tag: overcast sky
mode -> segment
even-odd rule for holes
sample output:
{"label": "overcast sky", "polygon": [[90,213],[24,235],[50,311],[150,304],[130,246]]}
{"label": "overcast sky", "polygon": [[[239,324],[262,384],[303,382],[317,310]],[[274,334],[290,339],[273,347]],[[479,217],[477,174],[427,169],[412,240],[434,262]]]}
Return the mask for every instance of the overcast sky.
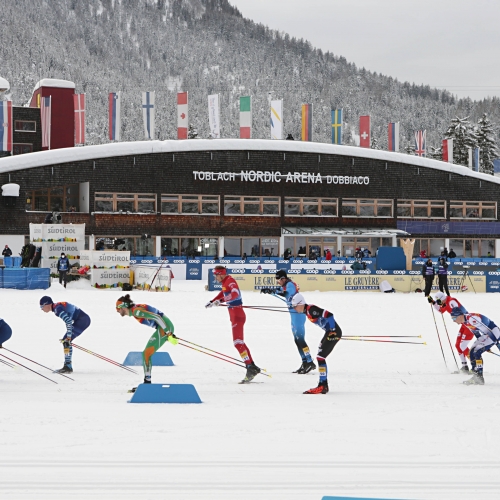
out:
{"label": "overcast sky", "polygon": [[239,0],[228,0],[232,5],[238,8],[244,17],[299,38],[308,39],[314,46],[344,57],[358,67],[406,81],[447,89],[455,95],[476,100],[489,96],[500,96],[500,0]]}

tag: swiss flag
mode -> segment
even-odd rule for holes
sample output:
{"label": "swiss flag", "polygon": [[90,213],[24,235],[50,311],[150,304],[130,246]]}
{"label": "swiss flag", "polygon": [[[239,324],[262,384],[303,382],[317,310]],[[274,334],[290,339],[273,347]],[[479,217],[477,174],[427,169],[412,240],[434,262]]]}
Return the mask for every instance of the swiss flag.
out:
{"label": "swiss flag", "polygon": [[188,139],[188,92],[182,92],[177,94],[177,111],[178,133],[178,139]]}
{"label": "swiss flag", "polygon": [[370,115],[366,116],[360,116],[359,132],[360,134],[360,147],[369,148],[371,147],[371,140],[370,119]]}

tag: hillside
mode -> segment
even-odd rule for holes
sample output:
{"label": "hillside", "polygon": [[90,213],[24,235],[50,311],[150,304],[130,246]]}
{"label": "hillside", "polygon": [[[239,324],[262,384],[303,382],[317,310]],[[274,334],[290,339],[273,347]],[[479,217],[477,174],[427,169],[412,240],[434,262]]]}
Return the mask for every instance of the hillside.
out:
{"label": "hillside", "polygon": [[125,141],[143,139],[140,91],[156,90],[156,136],[160,139],[176,138],[175,94],[178,90],[189,91],[191,122],[203,139],[209,136],[207,94],[220,93],[222,137],[239,137],[239,95],[251,95],[253,100],[253,137],[269,139],[269,113],[268,94],[284,100],[284,124],[286,132],[300,138],[300,105],[306,102],[314,104],[314,141],[330,142],[330,109],[343,107],[346,125],[345,143],[353,143],[353,133],[357,132],[359,115],[371,114],[372,118],[372,133],[381,148],[387,148],[387,122],[401,122],[401,151],[413,141],[413,132],[418,129],[427,129],[428,146],[438,146],[452,118],[469,116],[474,123],[486,111],[494,124],[500,122],[500,99],[496,98],[475,102],[468,99],[457,100],[450,92],[399,82],[393,78],[358,68],[341,56],[315,49],[309,43],[269,29],[246,19],[225,0],[38,0],[0,0],[0,11],[9,22],[3,25],[0,50],[1,74],[12,84],[11,98],[15,105],[24,105],[29,99],[35,83],[42,78],[70,79],[76,83],[76,91],[87,93],[87,140],[89,144],[107,143],[107,101],[109,92],[122,90],[122,136]]}

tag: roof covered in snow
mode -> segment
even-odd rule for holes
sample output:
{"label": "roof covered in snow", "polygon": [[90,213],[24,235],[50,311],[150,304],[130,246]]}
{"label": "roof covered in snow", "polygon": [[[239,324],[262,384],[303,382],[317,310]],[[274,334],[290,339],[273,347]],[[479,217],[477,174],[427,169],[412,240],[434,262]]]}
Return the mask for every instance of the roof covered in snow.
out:
{"label": "roof covered in snow", "polygon": [[36,84],[33,90],[34,93],[38,88],[42,87],[65,88],[70,88],[74,89],[75,87],[75,83],[70,81],[57,79],[42,79]]}
{"label": "roof covered in snow", "polygon": [[298,141],[250,139],[220,139],[214,140],[201,139],[197,140],[138,141],[134,142],[121,142],[101,145],[77,147],[30,153],[16,156],[0,158],[0,173],[65,163],[121,156],[141,155],[155,153],[176,153],[196,151],[274,151],[296,153],[311,153],[325,155],[334,155],[358,158],[365,158],[398,163],[417,167],[430,168],[464,176],[472,177],[489,182],[500,184],[500,178],[486,174],[475,172],[466,167],[426,158],[400,153],[369,149],[352,146],[343,146],[330,144]]}

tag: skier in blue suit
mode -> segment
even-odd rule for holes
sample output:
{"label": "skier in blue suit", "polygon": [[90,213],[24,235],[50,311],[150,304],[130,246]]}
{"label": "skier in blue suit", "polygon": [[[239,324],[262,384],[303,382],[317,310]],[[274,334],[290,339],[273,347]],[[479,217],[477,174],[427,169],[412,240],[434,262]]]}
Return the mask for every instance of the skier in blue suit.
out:
{"label": "skier in blue suit", "polygon": [[308,373],[317,368],[311,357],[309,348],[305,340],[305,327],[306,317],[302,314],[297,314],[292,305],[292,299],[299,291],[299,286],[288,277],[285,269],[281,269],[276,272],[275,277],[281,287],[278,291],[268,288],[261,289],[261,293],[284,297],[290,312],[291,325],[292,331],[296,345],[302,360],[301,366],[292,373],[303,374]]}
{"label": "skier in blue suit", "polygon": [[10,326],[1,318],[0,319],[0,349],[2,346],[3,342],[7,341],[11,336],[12,334],[12,330]]}

